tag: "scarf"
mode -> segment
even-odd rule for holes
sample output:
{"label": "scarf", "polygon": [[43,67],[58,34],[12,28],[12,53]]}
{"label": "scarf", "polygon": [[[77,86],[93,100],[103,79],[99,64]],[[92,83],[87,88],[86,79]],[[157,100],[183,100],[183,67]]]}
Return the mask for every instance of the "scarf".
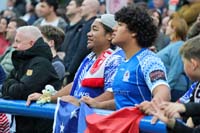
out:
{"label": "scarf", "polygon": [[104,86],[104,74],[106,63],[109,58],[114,52],[112,49],[108,49],[102,53],[96,60],[89,70],[86,74],[84,78],[81,83],[81,84],[83,87],[98,88],[103,88]]}

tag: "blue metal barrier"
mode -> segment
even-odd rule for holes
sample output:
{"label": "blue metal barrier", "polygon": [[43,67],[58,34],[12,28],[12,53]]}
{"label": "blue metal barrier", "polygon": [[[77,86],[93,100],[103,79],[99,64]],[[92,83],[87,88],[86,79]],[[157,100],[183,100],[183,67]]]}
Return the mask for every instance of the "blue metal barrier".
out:
{"label": "blue metal barrier", "polygon": [[[26,101],[22,100],[10,100],[0,99],[0,112],[5,113],[9,113],[15,115],[29,116],[36,117],[46,118],[53,119],[54,117],[54,113],[56,105],[56,104],[49,103],[44,105],[39,105],[35,103],[33,103],[29,106],[26,106]],[[152,118],[152,116],[145,116],[140,122],[140,131],[144,133],[166,133],[166,125],[162,122],[160,121],[153,125],[150,123]],[[94,109],[94,111],[98,114],[109,114],[113,112],[113,111],[97,109]]]}

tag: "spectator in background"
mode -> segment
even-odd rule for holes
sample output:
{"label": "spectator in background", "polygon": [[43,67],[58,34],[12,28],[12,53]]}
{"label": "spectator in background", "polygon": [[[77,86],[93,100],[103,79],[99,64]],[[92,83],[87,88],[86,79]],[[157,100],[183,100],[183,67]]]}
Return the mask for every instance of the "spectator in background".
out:
{"label": "spectator in background", "polygon": [[170,18],[171,17],[167,16],[163,18],[162,21],[161,27],[160,31],[165,34],[166,34],[166,28],[168,24],[168,22]]}
{"label": "spectator in background", "polygon": [[200,35],[200,13],[199,16],[197,18],[196,22],[194,23],[193,24],[190,28],[188,32],[187,37],[190,38],[194,37],[198,35]]}
{"label": "spectator in background", "polygon": [[0,19],[0,56],[2,56],[7,48],[9,47],[9,43],[7,39],[6,41],[6,31],[9,21],[9,19],[2,17]]}
{"label": "spectator in background", "polygon": [[[73,80],[76,72],[79,66],[82,61],[90,51],[91,50],[87,49],[87,34],[90,30],[91,25],[96,18],[97,13],[99,8],[99,4],[98,0],[84,0],[81,6],[81,15],[85,22],[84,23],[82,27],[81,26],[81,25],[77,27],[76,31],[78,31],[77,36],[76,36],[78,40],[74,40],[77,39],[74,37],[70,42],[65,44],[65,41],[63,44],[69,48],[66,51],[65,49],[66,54],[64,60],[64,62],[66,70],[66,83],[71,83]],[[74,45],[70,44],[72,41],[76,41],[72,44]],[[67,39],[66,37],[65,39]],[[70,46],[67,46],[68,45]]]}
{"label": "spectator in background", "polygon": [[127,6],[132,5],[134,4],[134,0],[126,0],[127,2]]}
{"label": "spectator in background", "polygon": [[58,7],[58,1],[56,0],[40,0],[40,2],[38,6],[40,6],[39,9],[40,18],[36,21],[35,21],[33,25],[36,26],[50,25],[61,28],[63,30],[65,30],[65,28],[67,24],[63,18],[59,17],[56,15],[56,11]]}
{"label": "spectator in background", "polygon": [[183,18],[184,20],[185,18],[185,20],[190,27],[197,18],[200,12],[200,0],[188,0],[189,3],[182,6],[175,14]]}
{"label": "spectator in background", "polygon": [[186,21],[183,19],[178,17],[174,17],[169,20],[168,25],[166,29],[166,36],[167,34],[170,38],[170,42],[171,41],[169,45],[157,53],[157,56],[160,57],[164,64],[167,70],[168,83],[169,83],[171,89],[171,93],[172,101],[176,101],[186,92],[190,85],[190,82],[184,71],[183,64],[180,54],[177,52],[183,44],[186,39],[187,32],[188,28]]}
{"label": "spectator in background", "polygon": [[151,0],[148,4],[148,8],[153,9],[155,9],[159,11],[162,17],[164,14],[164,17],[167,12],[167,1],[169,0]]}
{"label": "spectator in background", "polygon": [[161,14],[158,10],[154,9],[150,9],[149,12],[150,16],[153,18],[154,22],[154,23],[158,28],[158,35],[156,40],[154,44],[151,48],[155,47],[154,48],[154,50],[152,51],[157,52],[161,50],[169,44],[170,40],[168,36],[167,36],[162,32],[160,30],[162,22],[162,18]]}
{"label": "spectator in background", "polygon": [[7,7],[10,11],[11,10],[16,13],[16,16],[19,17],[24,15],[26,11],[25,10],[26,1],[24,0],[7,0]]}
{"label": "spectator in background", "polygon": [[98,14],[101,15],[106,13],[106,2],[105,1],[107,0],[99,0],[100,5],[99,8]]}
{"label": "spectator in background", "polygon": [[[61,46],[61,50],[59,53],[59,55],[63,58],[65,67],[66,69],[67,75],[65,76],[69,76],[70,75],[67,71],[68,71],[68,67],[70,67],[70,63],[74,60],[74,55],[79,54],[81,53],[76,53],[77,48],[80,41],[82,28],[83,28],[84,20],[82,19],[81,12],[81,7],[83,0],[71,0],[67,6],[66,7],[66,16],[67,16],[69,21],[69,25],[66,26],[65,32],[65,36],[64,41]],[[70,82],[68,78],[68,82],[67,81],[67,77],[66,77],[64,81],[64,85],[68,83]],[[73,78],[75,73],[77,69],[78,68],[75,68],[75,71],[70,73],[73,74],[72,78]],[[78,66],[76,64],[74,67],[78,67],[80,64],[80,62],[77,62]]]}
{"label": "spectator in background", "polygon": [[37,1],[35,0],[31,0],[27,2],[26,5],[26,14],[21,18],[24,20],[30,25],[32,25],[37,19],[38,18],[35,12],[35,6],[37,5]]}
{"label": "spectator in background", "polygon": [[[52,58],[52,54],[49,46],[43,41],[41,32],[37,27],[31,26],[24,26],[19,28],[18,27],[13,46],[16,50],[12,53],[12,60],[14,68],[11,72],[10,76],[4,81],[2,88],[2,92],[3,98],[15,99],[24,100],[28,98],[28,95],[34,92],[38,92],[41,93],[44,88],[47,84],[53,85],[55,89],[58,89],[62,86],[56,72],[51,63]],[[15,116],[16,120],[16,132],[23,133],[48,133],[52,132],[53,121],[44,119],[28,117],[20,116]]]}
{"label": "spectator in background", "polygon": [[16,18],[16,13],[13,11],[9,9],[4,10],[2,12],[2,16],[6,18],[7,19],[8,19]]}
{"label": "spectator in background", "polygon": [[60,47],[64,39],[64,35],[65,36],[63,31],[62,30],[62,29],[52,26],[48,25],[44,25],[46,26],[40,26],[39,28],[43,36],[44,41],[48,44],[51,50],[53,57],[52,64],[54,67],[58,75],[60,80],[63,81],[64,76],[65,72],[65,67],[62,60],[61,60],[57,54],[57,51]]}
{"label": "spectator in background", "polygon": [[38,3],[35,7],[35,12],[38,18],[41,18],[42,17],[41,10],[41,5],[40,4],[42,3]]}
{"label": "spectator in background", "polygon": [[119,10],[123,7],[127,5],[127,1],[125,0],[106,0],[106,12],[112,14],[113,14]]}
{"label": "spectator in background", "polygon": [[25,21],[19,18],[15,19],[14,17],[13,19],[11,19],[9,23],[6,31],[7,31],[6,35],[6,39],[9,41],[10,45],[6,50],[3,56],[0,57],[0,63],[6,74],[6,76],[7,78],[13,68],[12,58],[11,55],[12,57],[12,52],[15,50],[13,46],[14,42],[14,40],[16,33],[16,29],[22,26],[26,26],[28,24]]}
{"label": "spectator in background", "polygon": [[66,15],[69,21],[69,23],[66,27],[65,32],[65,36],[64,41],[61,46],[60,53],[59,51],[59,55],[64,61],[66,67],[67,63],[66,58],[70,58],[73,57],[69,55],[74,54],[73,49],[77,47],[76,46],[78,43],[80,39],[80,35],[84,20],[82,20],[81,13],[81,7],[83,0],[71,0],[66,7]]}

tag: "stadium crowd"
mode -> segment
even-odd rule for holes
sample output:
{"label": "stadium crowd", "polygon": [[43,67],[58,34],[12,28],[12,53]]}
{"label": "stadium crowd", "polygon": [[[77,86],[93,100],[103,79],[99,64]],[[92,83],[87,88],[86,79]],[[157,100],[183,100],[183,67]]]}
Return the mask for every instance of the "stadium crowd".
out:
{"label": "stadium crowd", "polygon": [[[200,106],[200,40],[200,0],[68,0],[64,1],[52,0],[7,0],[7,5],[6,9],[0,12],[0,97],[6,99],[27,100],[27,106],[41,98],[42,92],[46,85],[52,85],[57,92],[49,96],[50,102],[56,103],[57,99],[61,97],[61,100],[79,106],[81,101],[87,103],[90,107],[114,110],[119,110],[125,107],[136,107],[146,115],[153,115],[152,125],[159,119],[167,124],[169,132],[200,132],[200,115],[197,111]],[[53,129],[53,120],[21,116],[16,116],[9,114],[0,113],[0,133],[50,133]]]}

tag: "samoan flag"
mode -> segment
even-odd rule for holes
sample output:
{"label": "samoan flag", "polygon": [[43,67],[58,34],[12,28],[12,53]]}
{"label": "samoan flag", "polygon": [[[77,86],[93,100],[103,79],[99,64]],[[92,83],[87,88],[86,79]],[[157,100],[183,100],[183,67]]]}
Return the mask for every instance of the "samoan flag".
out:
{"label": "samoan flag", "polygon": [[79,107],[67,102],[63,101],[59,98],[57,104],[56,110],[55,111],[54,118],[53,133],[77,133],[77,129],[79,114]]}
{"label": "samoan flag", "polygon": [[81,103],[81,105],[79,115],[80,116],[78,122],[78,133],[82,133],[86,130],[87,126],[86,121],[86,116],[94,113],[93,109],[88,107],[85,103]]}
{"label": "samoan flag", "polygon": [[[53,133],[102,133],[100,132],[109,133],[123,132],[130,133],[138,133],[139,131],[139,127],[143,128],[142,129],[141,132],[144,133],[158,133],[161,131],[164,133],[166,133],[166,126],[162,123],[158,122],[158,123],[154,125],[150,124],[152,117],[148,120],[142,124],[140,122],[141,118],[145,115],[138,109],[133,107],[128,108],[124,108],[120,110],[116,111],[104,110],[96,109],[88,107],[85,103],[81,103],[81,106],[79,107],[76,106],[67,102],[62,101],[59,99],[55,113],[54,122]],[[156,129],[161,129],[158,131],[154,129]]]}
{"label": "samoan flag", "polygon": [[78,127],[78,133],[85,133],[85,132],[87,128],[86,116],[87,117],[91,115],[96,114],[98,114],[101,118],[101,116],[103,117],[108,115],[114,112],[115,111],[108,110],[96,109],[88,107],[88,105],[83,102],[81,102],[80,110],[79,112]]}
{"label": "samoan flag", "polygon": [[85,103],[81,103],[80,112],[79,111],[78,129],[78,133],[94,133],[92,132],[99,133],[103,132],[106,133],[114,133],[118,132],[135,133],[139,133],[139,124],[142,117],[143,119],[144,114],[137,108],[133,107],[129,108],[126,108],[116,111],[98,110],[98,111],[92,108],[89,108]]}

